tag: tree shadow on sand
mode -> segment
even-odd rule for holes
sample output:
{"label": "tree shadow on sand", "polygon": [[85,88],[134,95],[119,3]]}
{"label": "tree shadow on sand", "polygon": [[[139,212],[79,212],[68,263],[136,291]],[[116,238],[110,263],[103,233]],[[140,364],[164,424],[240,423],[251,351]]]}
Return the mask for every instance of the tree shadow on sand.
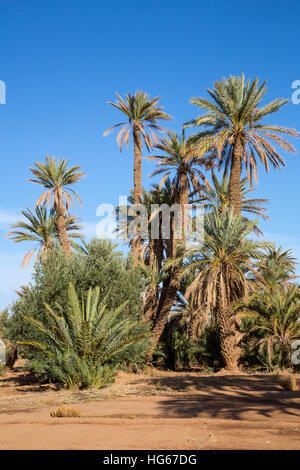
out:
{"label": "tree shadow on sand", "polygon": [[[283,420],[300,420],[300,391],[284,391],[276,381],[276,377],[268,376],[242,376],[236,375],[228,376],[217,376],[205,377],[186,374],[186,376],[157,379],[161,387],[168,387],[184,393],[160,402],[162,417],[169,417],[192,418],[199,417],[242,420],[257,420],[261,418],[271,418],[275,416]],[[156,380],[152,379],[153,385]]]}

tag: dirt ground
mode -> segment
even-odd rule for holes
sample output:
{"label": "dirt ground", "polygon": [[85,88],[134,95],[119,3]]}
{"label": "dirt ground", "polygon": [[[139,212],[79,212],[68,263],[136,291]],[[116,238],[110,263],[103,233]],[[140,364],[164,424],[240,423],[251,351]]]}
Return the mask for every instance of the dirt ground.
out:
{"label": "dirt ground", "polygon": [[[153,449],[157,450],[174,449],[300,449],[300,391],[285,391],[278,385],[276,377],[271,375],[204,375],[197,372],[172,373],[155,371],[144,374],[119,373],[116,382],[106,389],[81,392],[77,391],[56,390],[54,386],[33,384],[30,376],[17,367],[13,373],[6,373],[0,377],[0,449],[66,449]],[[81,409],[81,418],[52,418],[49,413],[61,404]]]}

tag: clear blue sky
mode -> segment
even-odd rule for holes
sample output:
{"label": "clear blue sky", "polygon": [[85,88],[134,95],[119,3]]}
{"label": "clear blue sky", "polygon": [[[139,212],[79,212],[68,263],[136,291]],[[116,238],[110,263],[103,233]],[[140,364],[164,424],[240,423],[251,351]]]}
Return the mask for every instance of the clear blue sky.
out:
{"label": "clear blue sky", "polygon": [[[0,79],[5,81],[7,89],[7,103],[0,106],[0,149],[2,174],[0,192],[0,307],[13,298],[13,291],[31,276],[20,269],[21,260],[28,246],[17,245],[4,238],[10,224],[26,204],[32,209],[41,189],[26,181],[30,166],[36,161],[41,161],[46,154],[70,158],[73,164],[81,164],[88,175],[76,188],[83,201],[83,208],[76,207],[75,212],[82,218],[90,233],[97,222],[96,208],[101,202],[116,203],[120,194],[127,194],[132,184],[133,159],[131,149],[119,153],[114,134],[103,139],[102,132],[122,118],[118,112],[106,104],[106,100],[113,100],[115,90],[122,94],[141,88],[152,95],[159,95],[166,111],[175,117],[169,127],[179,130],[182,123],[198,114],[196,109],[188,102],[191,96],[206,95],[206,87],[211,87],[214,81],[230,74],[239,75],[243,72],[250,78],[267,79],[269,88],[265,101],[280,97],[291,98],[291,83],[300,78],[299,61],[299,31],[300,3],[295,0],[277,2],[264,0],[249,1],[153,0],[144,1],[132,0],[0,0]],[[297,151],[295,155],[284,155],[288,166],[283,173],[272,171],[268,177],[261,168],[257,196],[270,198],[269,213],[272,221],[260,225],[268,238],[293,249],[296,256],[300,259],[299,208],[300,139],[295,144]],[[273,118],[273,123],[300,129],[300,105],[289,104]],[[148,177],[152,167],[149,162],[143,162],[143,183],[147,188],[150,184]]]}

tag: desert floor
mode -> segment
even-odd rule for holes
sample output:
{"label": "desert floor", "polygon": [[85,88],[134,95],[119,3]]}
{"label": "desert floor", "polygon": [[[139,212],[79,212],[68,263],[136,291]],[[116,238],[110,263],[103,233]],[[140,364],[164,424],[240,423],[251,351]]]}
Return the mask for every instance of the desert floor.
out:
{"label": "desert floor", "polygon": [[[204,375],[194,371],[178,373],[154,371],[144,374],[119,373],[116,382],[109,387],[96,391],[57,391],[54,386],[33,384],[30,375],[23,373],[19,366],[11,373],[4,373],[0,378],[0,449],[160,449],[300,449],[300,391],[284,391],[278,384],[275,375]],[[49,413],[63,403],[81,410],[81,418],[52,418]]]}

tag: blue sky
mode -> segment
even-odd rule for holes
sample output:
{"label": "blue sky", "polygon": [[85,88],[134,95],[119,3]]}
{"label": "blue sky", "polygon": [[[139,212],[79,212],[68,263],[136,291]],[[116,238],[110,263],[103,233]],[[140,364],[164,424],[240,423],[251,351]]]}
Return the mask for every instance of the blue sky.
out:
{"label": "blue sky", "polygon": [[[197,115],[197,111],[189,102],[190,96],[206,96],[206,88],[212,86],[214,81],[230,74],[239,75],[243,72],[250,78],[268,79],[269,90],[264,102],[280,97],[290,98],[293,91],[291,85],[294,80],[300,79],[298,46],[300,6],[299,2],[250,1],[152,0],[145,1],[129,0],[51,0],[0,0],[0,80],[5,81],[7,89],[7,103],[0,106],[0,150],[2,174],[0,192],[0,307],[6,305],[14,296],[14,289],[30,279],[30,271],[21,270],[20,264],[28,245],[17,245],[5,238],[10,223],[16,220],[21,209],[27,205],[32,209],[41,189],[25,180],[30,176],[28,168],[35,162],[43,160],[46,154],[69,158],[73,164],[81,164],[88,176],[76,188],[83,201],[82,210],[77,205],[75,211],[86,225],[87,232],[91,235],[97,222],[96,209],[100,203],[117,203],[119,194],[126,194],[132,185],[133,161],[131,148],[120,153],[116,143],[116,134],[103,138],[103,131],[121,119],[120,113],[105,103],[114,98],[115,90],[122,94],[141,88],[153,96],[159,94],[166,111],[175,117],[169,127],[178,131],[182,123]],[[300,259],[300,243],[298,205],[300,158],[300,140],[296,140],[296,155],[283,154],[288,166],[283,172],[271,171],[268,177],[260,167],[257,196],[270,198],[269,215],[272,220],[261,224],[267,238],[292,249],[296,257]],[[300,105],[289,103],[272,119],[273,123],[299,129]],[[143,184],[148,188],[152,181],[147,178],[153,165],[145,160],[143,164]]]}

